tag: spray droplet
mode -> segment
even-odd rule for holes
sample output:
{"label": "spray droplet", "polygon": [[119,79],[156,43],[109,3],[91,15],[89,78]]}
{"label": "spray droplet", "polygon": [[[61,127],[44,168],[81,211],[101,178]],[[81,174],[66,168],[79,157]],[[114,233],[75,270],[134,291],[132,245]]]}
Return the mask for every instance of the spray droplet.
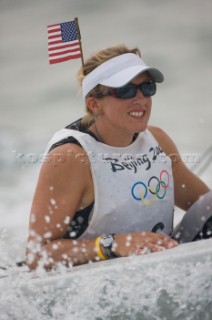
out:
{"label": "spray droplet", "polygon": [[66,216],[64,222],[67,226],[69,224],[71,219],[70,218],[69,216]]}
{"label": "spray droplet", "polygon": [[52,233],[50,232],[48,232],[44,234],[44,238],[50,238],[52,235]]}
{"label": "spray droplet", "polygon": [[47,214],[44,218],[47,223],[50,223],[50,218]]}
{"label": "spray droplet", "polygon": [[70,237],[72,238],[76,237],[76,232],[73,231],[69,233]]}
{"label": "spray droplet", "polygon": [[52,205],[56,205],[56,202],[54,198],[52,198],[51,197],[50,202]]}

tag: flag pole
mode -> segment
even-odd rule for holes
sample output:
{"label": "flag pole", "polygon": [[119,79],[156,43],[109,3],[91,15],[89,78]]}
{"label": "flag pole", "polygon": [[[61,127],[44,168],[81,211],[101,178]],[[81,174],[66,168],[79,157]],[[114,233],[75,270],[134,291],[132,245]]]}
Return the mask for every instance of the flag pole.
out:
{"label": "flag pole", "polygon": [[82,66],[83,72],[84,74],[84,61],[82,48],[81,37],[79,25],[78,21],[78,17],[75,17],[75,19],[77,30],[78,37],[79,41],[81,56]]}

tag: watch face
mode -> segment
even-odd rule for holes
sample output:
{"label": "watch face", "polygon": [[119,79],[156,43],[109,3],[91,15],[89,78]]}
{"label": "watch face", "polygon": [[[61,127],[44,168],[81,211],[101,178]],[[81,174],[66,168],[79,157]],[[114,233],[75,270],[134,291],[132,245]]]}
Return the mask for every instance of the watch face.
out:
{"label": "watch face", "polygon": [[103,246],[104,247],[108,247],[112,246],[113,241],[113,237],[110,235],[107,236],[101,239],[101,243]]}

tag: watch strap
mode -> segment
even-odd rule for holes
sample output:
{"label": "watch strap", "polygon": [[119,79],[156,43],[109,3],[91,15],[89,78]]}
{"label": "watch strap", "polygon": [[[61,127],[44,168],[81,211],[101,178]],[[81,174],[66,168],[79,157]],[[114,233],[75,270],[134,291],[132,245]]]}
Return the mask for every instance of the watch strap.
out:
{"label": "watch strap", "polygon": [[[117,257],[117,256],[112,250],[113,242],[115,238],[114,239],[115,234],[108,234],[110,235],[103,236],[101,237],[100,242],[104,249],[104,253],[108,259],[118,258]],[[104,246],[104,240],[108,238],[109,237],[113,238],[112,239],[112,240],[111,244],[106,246],[105,244]]]}
{"label": "watch strap", "polygon": [[100,242],[102,238],[102,236],[100,236],[96,238],[95,243],[96,252],[98,256],[100,259],[100,260],[104,260],[108,259],[107,256],[102,253],[100,246]]}

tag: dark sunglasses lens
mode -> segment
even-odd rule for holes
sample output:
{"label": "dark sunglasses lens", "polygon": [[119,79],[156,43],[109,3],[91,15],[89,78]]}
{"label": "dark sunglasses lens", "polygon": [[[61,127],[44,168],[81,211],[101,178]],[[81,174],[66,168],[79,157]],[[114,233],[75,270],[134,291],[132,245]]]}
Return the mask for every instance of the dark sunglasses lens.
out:
{"label": "dark sunglasses lens", "polygon": [[153,96],[156,92],[156,83],[154,82],[149,82],[141,84],[140,89],[142,92],[144,96],[148,97]]}
{"label": "dark sunglasses lens", "polygon": [[154,82],[147,82],[142,84],[138,86],[132,84],[128,84],[122,87],[115,89],[115,95],[117,98],[126,99],[133,98],[136,94],[138,87],[144,96],[148,97],[153,96],[156,92],[156,83]]}
{"label": "dark sunglasses lens", "polygon": [[126,99],[134,97],[136,93],[137,89],[135,86],[128,84],[130,85],[126,85],[122,87],[115,89],[116,96],[117,98]]}

